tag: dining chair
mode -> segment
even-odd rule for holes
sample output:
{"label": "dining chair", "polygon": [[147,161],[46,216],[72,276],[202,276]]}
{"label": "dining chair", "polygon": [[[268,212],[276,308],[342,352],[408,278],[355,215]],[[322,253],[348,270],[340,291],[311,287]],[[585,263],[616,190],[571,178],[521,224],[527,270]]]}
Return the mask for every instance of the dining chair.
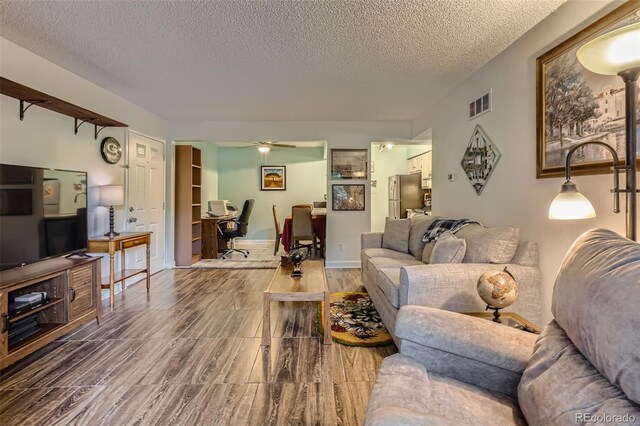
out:
{"label": "dining chair", "polygon": [[[315,252],[316,246],[316,236],[313,230],[313,225],[311,213],[313,205],[305,204],[303,205],[294,205],[292,208],[292,213],[291,236],[292,246],[296,248],[305,247]],[[307,244],[301,244],[301,241],[311,241]]]}
{"label": "dining chair", "polygon": [[274,256],[277,255],[280,245],[282,235],[282,231],[280,227],[280,224],[276,205],[273,205],[272,208],[273,215],[275,227],[275,237],[274,252]]}

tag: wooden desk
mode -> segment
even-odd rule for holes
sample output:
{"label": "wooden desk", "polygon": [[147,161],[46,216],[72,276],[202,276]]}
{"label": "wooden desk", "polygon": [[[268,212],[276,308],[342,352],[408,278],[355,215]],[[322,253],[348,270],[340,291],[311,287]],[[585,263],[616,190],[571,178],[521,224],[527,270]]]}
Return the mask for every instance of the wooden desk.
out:
{"label": "wooden desk", "polygon": [[202,259],[217,259],[218,257],[219,246],[218,227],[219,222],[225,220],[232,219],[236,215],[226,215],[228,216],[209,217],[201,219],[202,227]]}
{"label": "wooden desk", "polygon": [[271,331],[270,322],[270,301],[324,301],[324,329],[323,344],[332,344],[329,293],[323,261],[304,261],[301,266],[303,277],[293,279],[290,275],[294,266],[283,267],[278,266],[268,288],[264,293],[263,300],[263,315],[262,346],[270,346]]}
{"label": "wooden desk", "polygon": [[[125,292],[125,280],[141,273],[146,273],[146,280],[147,292],[150,288],[150,245],[152,232],[122,232],[118,235],[113,237],[101,236],[89,237],[88,253],[109,253],[109,258],[110,264],[109,269],[108,284],[101,284],[101,289],[110,289],[110,309],[113,310],[114,306],[114,284],[120,282],[122,287],[122,291]],[[125,269],[126,265],[125,253],[127,249],[143,245],[146,245],[146,268],[142,269]],[[115,272],[115,255],[119,250],[121,253],[121,265],[122,267],[120,272]]]}

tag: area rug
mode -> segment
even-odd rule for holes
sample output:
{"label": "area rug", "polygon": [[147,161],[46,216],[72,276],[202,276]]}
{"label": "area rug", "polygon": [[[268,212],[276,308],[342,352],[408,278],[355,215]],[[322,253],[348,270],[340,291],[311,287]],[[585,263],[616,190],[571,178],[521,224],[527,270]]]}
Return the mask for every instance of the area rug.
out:
{"label": "area rug", "polygon": [[[368,294],[361,292],[339,292],[330,294],[331,332],[333,341],[343,345],[368,347],[393,345],[392,338]],[[318,324],[319,332],[323,333],[324,313],[324,302],[319,303]]]}
{"label": "area rug", "polygon": [[229,259],[224,260],[222,259],[204,259],[190,266],[192,268],[217,269],[276,269],[280,262],[277,260],[273,260]]}

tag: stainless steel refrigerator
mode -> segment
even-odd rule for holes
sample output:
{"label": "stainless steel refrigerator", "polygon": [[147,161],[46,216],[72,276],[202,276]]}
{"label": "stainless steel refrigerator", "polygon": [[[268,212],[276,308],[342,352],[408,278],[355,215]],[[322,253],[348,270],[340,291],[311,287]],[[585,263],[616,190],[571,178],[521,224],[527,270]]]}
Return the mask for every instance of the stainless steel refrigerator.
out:
{"label": "stainless steel refrigerator", "polygon": [[390,176],[388,189],[389,205],[389,212],[388,216],[393,219],[407,218],[407,209],[419,209],[423,207],[423,197],[424,191],[421,187],[421,173],[414,173],[416,174]]}

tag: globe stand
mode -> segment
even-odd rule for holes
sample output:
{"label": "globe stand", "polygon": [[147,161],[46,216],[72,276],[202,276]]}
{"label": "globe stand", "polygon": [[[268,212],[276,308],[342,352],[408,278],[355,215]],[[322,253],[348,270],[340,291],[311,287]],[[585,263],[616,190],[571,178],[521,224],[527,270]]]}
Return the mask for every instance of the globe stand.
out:
{"label": "globe stand", "polygon": [[296,278],[302,277],[303,275],[303,273],[301,269],[300,263],[296,263],[298,264],[294,264],[293,270],[291,274],[291,277]]}
{"label": "globe stand", "polygon": [[493,321],[498,323],[502,323],[500,316],[501,316],[500,311],[501,308],[497,308],[490,305],[487,305],[485,310],[494,310],[493,315]]}

